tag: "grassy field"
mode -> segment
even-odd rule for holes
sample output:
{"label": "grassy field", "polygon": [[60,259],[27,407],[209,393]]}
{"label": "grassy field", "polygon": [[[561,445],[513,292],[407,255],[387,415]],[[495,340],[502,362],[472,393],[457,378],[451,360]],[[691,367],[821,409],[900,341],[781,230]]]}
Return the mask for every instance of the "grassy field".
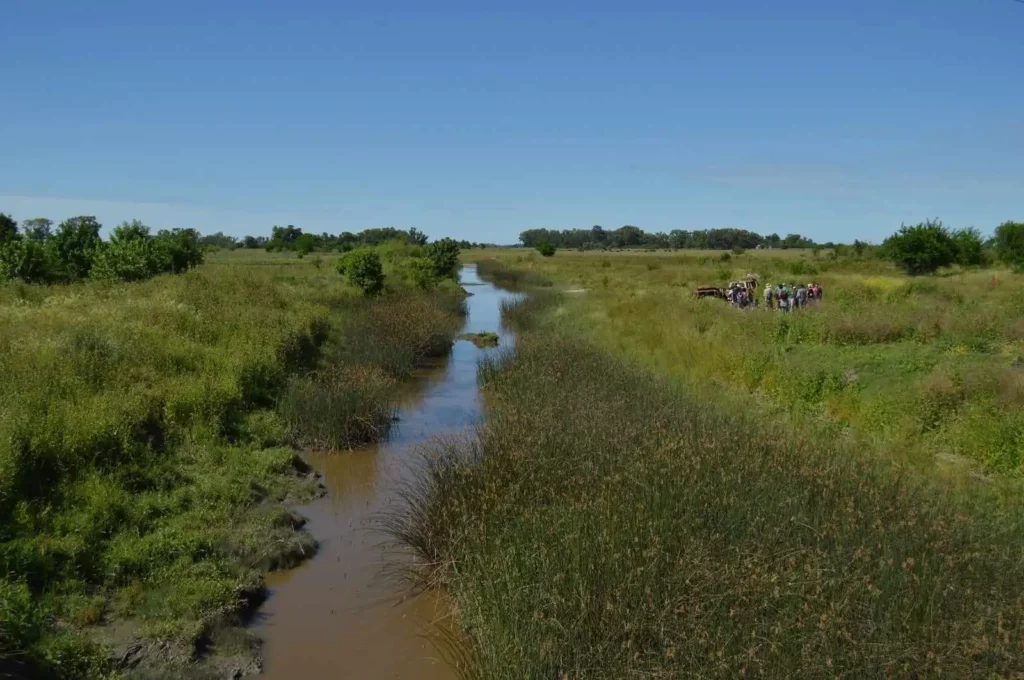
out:
{"label": "grassy field", "polygon": [[461,300],[448,283],[434,291],[408,290],[400,275],[401,257],[386,258],[390,292],[370,302],[345,283],[330,259],[244,252],[211,255],[206,264],[187,274],[159,276],[143,283],[42,286],[15,283],[0,287],[0,485],[0,670],[40,677],[103,677],[124,670],[124,664],[187,669],[202,646],[217,645],[216,632],[228,628],[262,597],[262,572],[299,561],[316,547],[285,506],[318,493],[316,481],[298,457],[296,445],[335,448],[380,436],[389,423],[395,384],[427,356],[446,352],[461,323]]}
{"label": "grassy field", "polygon": [[[1019,585],[1024,577],[1024,514],[1017,495],[1016,413],[1006,381],[1016,378],[1016,312],[1022,299],[1019,278],[999,271],[908,281],[877,261],[817,261],[809,254],[731,256],[727,262],[707,253],[559,254],[549,259],[507,250],[481,269],[508,284],[555,282],[505,310],[506,320],[520,329],[516,351],[480,367],[488,404],[488,424],[472,439],[439,443],[432,452],[431,475],[409,493],[409,512],[391,519],[392,533],[421,554],[424,580],[451,591],[465,627],[469,678],[1018,677],[1024,673],[1024,614]],[[755,271],[769,280],[796,280],[795,270],[825,286],[822,307],[787,317],[691,300],[691,288]],[[983,478],[946,472],[940,463],[960,456]]]}
{"label": "grassy field", "polygon": [[[582,334],[616,353],[692,385],[749,395],[749,408],[818,428],[824,427],[855,441],[856,446],[922,465],[973,469],[1015,477],[1024,463],[1024,276],[1000,270],[956,271],[944,276],[909,279],[884,262],[872,259],[816,257],[809,251],[750,251],[742,255],[694,251],[635,253],[558,253],[550,259],[523,250],[485,250],[463,256],[515,271],[513,278],[544,278],[566,288],[586,291],[568,296],[556,322],[561,330]],[[697,285],[718,285],[753,272],[764,282],[817,282],[824,287],[823,304],[789,316],[735,310],[716,300],[695,301],[690,294]]]}

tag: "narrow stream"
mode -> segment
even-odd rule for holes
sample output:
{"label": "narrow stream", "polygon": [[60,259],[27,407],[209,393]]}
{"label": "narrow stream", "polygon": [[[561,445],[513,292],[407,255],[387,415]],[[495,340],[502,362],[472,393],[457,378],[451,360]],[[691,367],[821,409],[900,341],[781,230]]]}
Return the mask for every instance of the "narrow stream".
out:
{"label": "narrow stream", "polygon": [[[269,678],[454,679],[456,673],[441,658],[436,638],[437,625],[444,626],[445,609],[435,592],[411,597],[383,573],[387,557],[382,546],[383,536],[369,529],[368,520],[394,503],[395,483],[414,474],[418,459],[414,448],[434,436],[460,432],[482,419],[482,400],[476,381],[476,364],[482,354],[496,350],[478,348],[468,341],[457,341],[449,357],[434,368],[425,370],[409,385],[399,409],[399,419],[385,442],[351,451],[310,456],[306,458],[322,475],[329,494],[299,510],[308,519],[307,530],[320,541],[320,550],[313,558],[295,569],[268,575],[269,598],[259,613],[254,629],[263,640],[264,675]],[[500,324],[500,301],[513,295],[478,279],[475,265],[465,265],[459,278],[470,294],[464,332],[498,331],[501,346],[513,340]]]}

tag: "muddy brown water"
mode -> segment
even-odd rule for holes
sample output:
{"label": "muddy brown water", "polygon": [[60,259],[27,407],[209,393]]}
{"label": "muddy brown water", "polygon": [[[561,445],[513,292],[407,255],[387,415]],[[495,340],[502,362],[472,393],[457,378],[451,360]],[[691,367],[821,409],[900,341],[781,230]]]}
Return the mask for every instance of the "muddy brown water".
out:
{"label": "muddy brown water", "polygon": [[462,333],[497,332],[501,336],[498,348],[479,348],[469,341],[457,341],[448,357],[436,366],[421,371],[405,390],[395,424],[385,442],[351,451],[306,456],[308,461],[322,474],[328,495],[297,510],[309,519],[306,529],[321,542],[316,556],[294,569],[268,575],[269,598],[258,614],[253,629],[263,640],[264,677],[275,678],[454,679],[457,672],[444,658],[443,631],[457,631],[457,622],[449,621],[442,593],[410,594],[407,588],[388,575],[397,558],[385,548],[386,537],[374,529],[375,519],[399,502],[394,493],[398,484],[416,474],[421,460],[416,447],[433,437],[464,432],[483,418],[482,399],[477,385],[476,368],[480,357],[510,344],[514,338],[500,325],[500,301],[514,295],[478,279],[474,265],[465,265],[459,278],[471,296],[467,299],[468,315]]}

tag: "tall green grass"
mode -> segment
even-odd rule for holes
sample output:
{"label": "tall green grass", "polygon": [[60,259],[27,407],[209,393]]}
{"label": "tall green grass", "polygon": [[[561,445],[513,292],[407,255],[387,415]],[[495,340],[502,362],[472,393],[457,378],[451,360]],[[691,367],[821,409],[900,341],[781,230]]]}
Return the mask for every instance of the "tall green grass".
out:
{"label": "tall green grass", "polygon": [[[801,421],[811,431],[824,422],[884,458],[911,461],[920,468],[947,474],[946,459],[964,461],[958,470],[1015,478],[1024,467],[1024,422],[1019,400],[1024,352],[1024,277],[1007,271],[958,269],[943,275],[913,279],[900,274],[888,263],[874,259],[814,257],[812,253],[750,251],[722,263],[717,258],[691,253],[559,253],[553,258],[524,256],[521,251],[490,250],[475,254],[494,261],[480,268],[516,269],[585,292],[568,296],[551,325],[592,340],[615,354],[691,385],[747,397],[750,407],[776,419]],[[814,280],[824,286],[824,302],[791,315],[736,310],[716,300],[693,300],[693,287],[727,282],[749,273],[758,274],[762,284]],[[797,280],[794,268],[815,269]]]}
{"label": "tall green grass", "polygon": [[[396,294],[366,302],[330,268],[291,258],[221,256],[192,272],[131,284],[92,283],[46,287],[16,283],[0,287],[0,571],[0,664],[15,664],[34,677],[100,677],[115,670],[123,646],[136,638],[166,641],[186,665],[215,627],[234,622],[263,595],[261,572],[300,561],[316,548],[284,506],[316,495],[316,483],[292,443],[315,445],[371,438],[380,430],[366,427],[360,410],[343,404],[369,402],[371,414],[388,410],[396,379],[405,376],[419,360],[449,347],[458,325],[458,300],[441,293]],[[335,416],[326,434],[288,417],[297,382],[305,380],[323,391],[313,395],[337,400],[318,410]],[[367,398],[371,375],[381,375]]]}
{"label": "tall green grass", "polygon": [[[390,521],[391,531],[422,556],[423,579],[451,590],[466,632],[471,678],[761,677],[1004,677],[1024,673],[1024,616],[1019,585],[1024,575],[1024,524],[1018,510],[1008,510],[981,493],[955,491],[857,454],[833,440],[811,441],[722,400],[711,401],[576,339],[543,331],[521,332],[515,353],[487,371],[488,422],[476,439],[437,445],[426,479],[410,495],[409,512]],[[526,307],[517,312],[527,323],[538,316]]]}
{"label": "tall green grass", "polygon": [[428,361],[446,355],[466,313],[462,298],[442,293],[426,293],[416,292],[351,304],[344,325],[343,336],[326,351],[320,368],[311,374],[293,379],[281,399],[280,409],[301,447],[325,450],[343,449],[359,443],[378,440],[385,435],[394,417],[397,380],[409,377],[413,370]]}

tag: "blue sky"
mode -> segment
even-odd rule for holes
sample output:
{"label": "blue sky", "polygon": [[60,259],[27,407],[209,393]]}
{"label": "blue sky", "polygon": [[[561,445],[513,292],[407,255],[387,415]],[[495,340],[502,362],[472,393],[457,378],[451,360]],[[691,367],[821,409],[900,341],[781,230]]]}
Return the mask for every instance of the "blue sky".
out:
{"label": "blue sky", "polygon": [[206,233],[267,234],[275,222],[332,232],[390,225],[473,240],[511,243],[522,229],[636,225],[649,230],[741,227],[764,233],[800,232],[819,240],[882,239],[902,223],[938,216],[951,226],[992,230],[999,222],[1024,216],[1024,3],[1009,0],[673,0],[618,2],[302,2],[4,0],[0,60],[0,210],[19,217],[95,214],[107,225],[137,217],[156,227],[193,226]]}

